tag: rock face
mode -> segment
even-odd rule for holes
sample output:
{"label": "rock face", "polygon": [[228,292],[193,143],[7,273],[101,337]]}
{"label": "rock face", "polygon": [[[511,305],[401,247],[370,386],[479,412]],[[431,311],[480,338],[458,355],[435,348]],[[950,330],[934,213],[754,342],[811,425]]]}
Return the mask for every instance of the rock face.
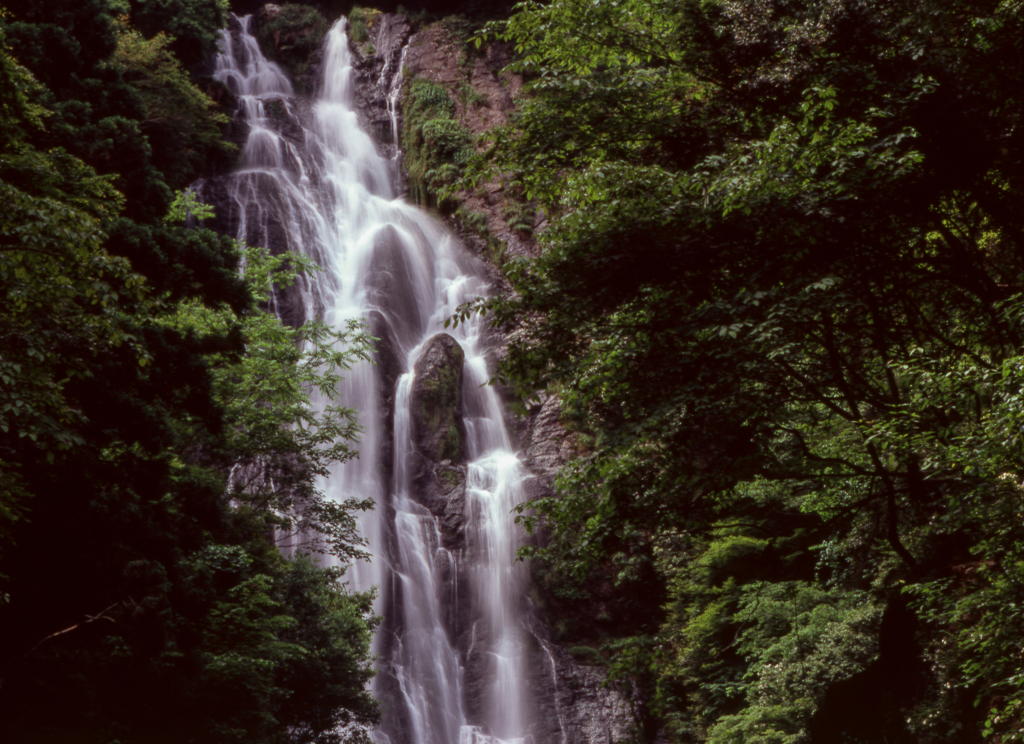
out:
{"label": "rock face", "polygon": [[427,27],[410,38],[405,60],[405,65],[410,76],[424,78],[458,91],[464,83],[472,89],[474,96],[455,96],[456,107],[460,118],[474,134],[480,134],[509,121],[509,114],[515,108],[514,98],[523,90],[520,76],[503,71],[511,60],[509,44],[488,44],[481,54],[474,53],[441,23]]}
{"label": "rock face", "polygon": [[522,428],[522,444],[532,472],[549,480],[553,479],[559,471],[576,453],[575,437],[570,434],[560,422],[561,406],[557,396],[546,393],[540,393],[536,404],[528,409],[528,415]]}
{"label": "rock face", "polygon": [[[504,70],[512,60],[512,45],[492,42],[477,52],[441,23],[429,26],[410,37],[403,65],[409,76],[424,78],[443,85],[452,93],[457,118],[476,138],[494,128],[508,123],[523,86],[522,77]],[[475,192],[461,191],[456,198],[466,211],[484,216],[488,233],[505,245],[504,252],[506,256],[536,255],[536,245],[530,236],[514,229],[510,224],[508,207],[516,202],[505,192],[505,184],[497,178]],[[479,252],[483,252],[485,243],[476,232],[460,229],[460,235],[465,243]]]}
{"label": "rock face", "polygon": [[398,137],[402,124],[400,99],[403,55],[413,30],[406,16],[387,13],[376,16],[369,31],[370,42],[354,46],[363,58],[357,69],[357,82],[355,106],[364,128],[376,137],[381,154],[394,159],[398,152]]}
{"label": "rock face", "polygon": [[563,649],[537,635],[535,646],[531,649],[530,684],[535,693],[536,703],[539,714],[533,734],[536,742],[564,742],[568,744],[613,744],[636,741],[640,735],[639,724],[640,714],[634,690],[612,685],[605,687],[606,675],[602,668],[579,664]]}
{"label": "rock face", "polygon": [[466,508],[466,467],[446,463],[435,464],[424,472],[418,482],[420,497],[425,506],[438,518],[441,529],[443,546],[449,550],[462,550],[465,546]]}
{"label": "rock face", "polygon": [[462,396],[464,351],[450,334],[440,333],[429,341],[415,364],[411,399],[416,455],[415,483],[417,499],[438,519],[444,547],[450,550],[460,550],[465,547],[467,471],[463,463],[465,431],[462,415]]}

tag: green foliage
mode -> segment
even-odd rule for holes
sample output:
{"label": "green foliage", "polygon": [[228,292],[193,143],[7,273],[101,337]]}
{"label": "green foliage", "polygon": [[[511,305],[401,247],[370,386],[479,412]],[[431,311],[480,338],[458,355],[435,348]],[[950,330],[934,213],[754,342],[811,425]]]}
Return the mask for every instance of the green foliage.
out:
{"label": "green foliage", "polygon": [[[531,552],[580,586],[612,581],[645,554],[657,570],[641,575],[646,592],[667,591],[665,611],[621,631],[634,637],[634,658],[612,667],[646,685],[677,740],[796,742],[807,738],[826,693],[870,667],[911,675],[913,652],[873,658],[879,608],[900,585],[925,593],[932,623],[919,638],[933,661],[929,678],[905,702],[879,702],[870,716],[899,723],[898,740],[960,741],[977,734],[1016,735],[1020,658],[997,650],[1021,646],[1019,623],[986,610],[1014,600],[1016,554],[993,516],[1017,509],[1020,464],[1018,361],[1023,338],[1016,307],[1023,247],[1021,142],[1007,134],[1020,125],[1020,3],[917,2],[693,2],[521,2],[514,17],[488,30],[515,47],[530,90],[513,123],[491,135],[492,148],[470,162],[464,188],[500,174],[548,215],[539,257],[505,264],[514,293],[462,307],[454,322],[477,310],[489,313],[498,327],[518,327],[500,375],[527,397],[539,388],[556,389],[568,414],[594,432],[593,449],[562,471],[558,495],[524,508],[523,521],[552,539]],[[807,633],[759,617],[748,598],[789,591],[786,611],[804,619]],[[963,565],[997,565],[986,581],[951,581]],[[982,727],[960,703],[965,694],[989,711]],[[901,706],[921,706],[909,725]]]}
{"label": "green foliage", "polygon": [[360,43],[369,41],[369,32],[376,20],[380,16],[380,11],[372,8],[365,8],[357,5],[352,7],[348,15],[348,23],[349,21],[348,34],[350,39],[355,42]]}
{"label": "green foliage", "polygon": [[[341,573],[338,569],[322,569],[301,553],[289,561],[276,560],[271,574],[254,572],[251,559],[243,550],[214,545],[186,560],[185,579],[195,600],[208,609],[203,640],[202,706],[222,707],[236,716],[215,725],[219,740],[278,741],[280,727],[289,727],[294,740],[322,744],[363,740],[358,733],[346,736],[337,730],[349,724],[370,725],[376,721],[377,707],[365,687],[373,673],[369,666],[371,634],[378,620],[371,615],[371,595],[351,595],[338,583]],[[239,697],[251,699],[249,706],[239,706]]]}
{"label": "green foliage", "polygon": [[468,129],[455,118],[455,104],[444,86],[418,77],[406,86],[403,101],[404,125],[402,135],[402,144],[405,151],[405,163],[410,183],[410,189],[416,202],[424,206],[436,205],[444,211],[455,209],[446,196],[446,189],[461,178],[466,164],[473,151],[471,134]]}
{"label": "green foliage", "polygon": [[961,563],[941,577],[905,587],[934,634],[929,652],[945,683],[933,707],[919,722],[921,730],[930,732],[945,727],[962,728],[955,711],[960,696],[967,698],[984,712],[984,734],[1008,741],[1021,741],[1024,699],[1021,671],[1024,660],[1016,651],[1020,632],[1021,594],[1024,566],[1020,514],[1024,505],[1019,472],[1020,359],[1011,357],[998,372],[980,375],[968,366],[946,372],[937,378],[925,376],[941,390],[983,391],[992,403],[976,426],[958,426],[947,438],[927,441],[930,459],[969,474],[974,486],[950,501],[944,514],[929,524],[929,531],[939,537],[970,529],[972,547]]}
{"label": "green foliage", "polygon": [[515,199],[506,202],[502,209],[502,214],[511,230],[526,234],[532,234],[535,218],[535,211],[530,204],[525,204]]}
{"label": "green foliage", "polygon": [[[6,206],[0,218],[0,344],[0,625],[0,670],[7,681],[0,704],[5,736],[17,741],[176,741],[319,742],[364,741],[359,725],[371,725],[379,713],[365,686],[370,677],[371,597],[347,592],[338,569],[322,569],[301,554],[286,562],[267,536],[308,528],[320,536],[304,548],[349,557],[362,555],[351,512],[368,504],[327,502],[315,489],[315,478],[334,462],[352,456],[347,444],[357,431],[352,414],[332,400],[340,374],[352,360],[365,358],[367,338],[359,327],[338,335],[318,324],[289,329],[262,310],[273,282],[286,283],[307,266],[246,249],[246,277],[239,276],[240,249],[228,238],[179,224],[211,215],[191,194],[172,199],[167,183],[191,178],[204,146],[216,147],[219,122],[177,63],[167,36],[147,40],[113,17],[127,6],[97,2],[23,3],[16,21],[5,15],[0,33],[0,190]],[[161,139],[150,116],[174,119],[174,132]],[[312,395],[329,402],[323,414],[313,414]],[[63,140],[73,154],[50,145]]]}
{"label": "green foliage", "polygon": [[[221,336],[240,331],[247,349],[240,359],[232,352],[209,355],[213,398],[223,409],[224,431],[215,442],[206,443],[207,456],[216,455],[228,461],[236,474],[231,485],[234,500],[279,531],[279,541],[290,545],[301,539],[304,550],[332,554],[345,560],[364,557],[352,512],[373,507],[373,501],[353,497],[339,503],[328,500],[315,488],[315,478],[328,475],[330,466],[356,456],[349,445],[360,433],[353,410],[336,403],[341,374],[359,360],[368,360],[371,340],[360,323],[353,320],[345,330],[333,330],[320,321],[310,321],[294,329],[263,310],[253,309],[239,320],[230,307],[210,308],[194,300],[181,302],[165,322],[186,335]],[[300,271],[319,270],[302,256],[271,257],[261,248],[244,249],[246,279],[260,305],[268,303],[274,286],[288,287]],[[186,439],[196,442],[204,434],[200,429],[187,432]],[[314,400],[322,404],[319,412],[313,405]]]}
{"label": "green foliage", "polygon": [[486,238],[489,234],[487,215],[482,212],[478,212],[467,209],[461,205],[453,216],[455,220],[467,230],[475,234]]}
{"label": "green foliage", "polygon": [[133,29],[122,19],[116,23],[117,46],[109,62],[139,95],[145,117],[140,124],[156,154],[154,163],[167,177],[171,185],[179,186],[194,178],[205,167],[210,151],[233,152],[236,148],[222,139],[222,131],[229,121],[228,115],[216,111],[216,104],[194,84],[183,67],[169,52],[173,39],[162,31],[148,40],[140,32]]}
{"label": "green foliage", "polygon": [[[185,63],[191,67],[210,50],[223,23],[224,7],[212,0],[166,3],[156,0],[131,5],[111,0],[37,2],[28,0],[2,22],[13,56],[34,75],[37,84],[28,91],[31,103],[49,110],[46,129],[28,132],[28,141],[43,150],[60,145],[102,174],[117,174],[116,187],[126,195],[126,216],[152,223],[164,215],[173,188],[182,188],[212,162],[229,165],[233,148],[221,139],[222,120],[215,114],[208,99],[194,86],[172,52],[186,53],[185,47],[207,50]],[[142,22],[150,41],[129,25],[127,11]],[[159,33],[169,25],[183,35],[180,42]],[[177,13],[173,24],[167,14]]]}
{"label": "green foliage", "polygon": [[568,652],[574,659],[582,664],[593,666],[605,666],[606,662],[599,650],[588,646],[574,646],[567,649]]}
{"label": "green foliage", "polygon": [[215,53],[219,30],[227,26],[229,0],[131,0],[131,20],[142,34],[151,39],[165,33],[174,40],[169,46],[185,67],[190,69],[202,63]]}
{"label": "green foliage", "polygon": [[488,101],[486,96],[474,89],[470,83],[464,81],[460,83],[458,91],[458,97],[464,109],[486,105]]}
{"label": "green foliage", "polygon": [[745,676],[749,706],[742,713],[722,718],[710,732],[708,742],[748,741],[752,732],[766,741],[791,742],[807,741],[805,725],[831,684],[851,677],[865,667],[876,656],[878,627],[882,610],[867,593],[834,589],[826,592],[814,586],[795,582],[780,582],[775,584],[755,583],[744,587],[734,619],[742,629],[738,636],[737,652],[750,663]]}
{"label": "green foliage", "polygon": [[178,191],[169,208],[165,218],[165,222],[187,222],[190,218],[199,221],[211,218],[215,215],[213,208],[199,201],[194,191]]}
{"label": "green foliage", "polygon": [[[7,148],[24,139],[27,135],[26,128],[41,128],[48,113],[42,106],[31,103],[30,94],[39,88],[31,73],[7,53],[7,45],[4,31],[0,27],[0,47],[5,51],[0,58],[0,74],[4,83],[0,97],[0,147]],[[0,20],[6,16],[6,12],[0,12]]]}
{"label": "green foliage", "polygon": [[[474,35],[480,31],[480,22],[474,18],[472,13],[467,13],[468,8],[464,8],[460,14],[444,16],[439,23],[447,31],[449,38],[456,46],[459,51],[459,63],[464,66],[471,65],[473,57],[480,55],[480,49],[474,42]],[[484,102],[477,100],[473,104]]]}
{"label": "green foliage", "polygon": [[[6,207],[0,221],[0,286],[5,302],[0,342],[4,350],[0,373],[0,535],[9,545],[13,523],[25,517],[31,493],[21,473],[35,459],[25,457],[24,450],[31,447],[51,465],[66,451],[83,443],[82,428],[86,421],[85,414],[64,391],[75,380],[88,380],[90,361],[100,354],[110,354],[138,367],[152,360],[123,313],[148,307],[141,279],[124,260],[111,256],[102,248],[101,220],[119,209],[120,197],[111,187],[109,178],[100,177],[63,152],[40,153],[26,146],[6,146],[0,160],[0,195]],[[28,184],[28,191],[12,183]]]}
{"label": "green foliage", "polygon": [[28,71],[10,58],[0,29],[0,86],[5,92],[1,111],[0,194],[6,206],[0,221],[0,285],[5,299],[2,338],[4,353],[0,365],[0,431],[4,437],[0,450],[0,534],[10,542],[12,524],[25,515],[31,492],[21,474],[29,459],[21,459],[25,444],[38,451],[52,464],[60,453],[82,443],[83,412],[65,396],[65,387],[75,378],[88,378],[87,360],[99,353],[114,353],[123,346],[136,366],[151,360],[125,322],[124,309],[147,307],[141,279],[124,260],[109,255],[102,247],[101,221],[110,219],[121,207],[121,196],[111,187],[110,178],[101,177],[62,150],[43,153],[23,143],[24,136],[42,125],[45,111],[30,102],[30,95],[39,88]]}

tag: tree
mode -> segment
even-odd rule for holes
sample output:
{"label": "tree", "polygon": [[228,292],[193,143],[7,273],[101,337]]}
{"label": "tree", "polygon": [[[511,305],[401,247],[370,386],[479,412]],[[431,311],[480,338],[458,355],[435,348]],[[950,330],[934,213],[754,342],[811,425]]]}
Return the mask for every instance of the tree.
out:
{"label": "tree", "polygon": [[[342,374],[358,361],[368,361],[371,339],[360,322],[354,320],[343,330],[333,329],[317,319],[292,329],[267,311],[274,287],[289,287],[299,273],[320,270],[303,256],[268,256],[263,248],[243,248],[247,283],[257,301],[240,319],[227,304],[213,309],[196,300],[180,302],[165,322],[188,335],[222,337],[238,331],[245,340],[245,353],[240,356],[230,352],[210,354],[213,396],[224,412],[224,430],[211,440],[202,425],[182,431],[189,448],[200,450],[203,461],[233,472],[230,486],[234,500],[266,523],[265,529],[279,530],[278,539],[286,547],[331,554],[345,561],[364,557],[352,512],[373,508],[373,501],[354,496],[341,504],[325,499],[316,486],[316,479],[326,477],[332,464],[346,461],[357,455],[350,445],[360,434],[354,410],[337,404],[337,390]],[[189,194],[171,212],[172,221],[184,221],[187,211],[199,218],[213,213]],[[318,412],[312,401],[314,397],[325,405]]]}
{"label": "tree", "polygon": [[142,103],[145,118],[139,123],[154,152],[154,165],[163,172],[172,185],[181,186],[203,171],[211,152],[232,153],[236,148],[222,139],[222,131],[230,120],[227,115],[216,110],[218,106],[193,83],[185,69],[170,52],[174,39],[162,30],[148,40],[128,24],[123,16],[115,23],[117,46],[109,62],[138,93]]}
{"label": "tree", "polygon": [[[731,525],[746,539],[790,540],[804,533],[803,554],[816,542],[834,550],[819,569],[848,592],[873,586],[877,597],[896,603],[900,582],[947,574],[979,538],[976,525],[951,505],[979,485],[949,458],[931,456],[938,443],[980,435],[993,400],[986,382],[1019,352],[1020,328],[1004,309],[1018,291],[1021,273],[1020,95],[1019,3],[687,2],[584,3],[567,0],[548,4],[525,3],[496,33],[517,45],[533,95],[475,168],[518,181],[552,218],[537,260],[519,260],[506,269],[516,294],[466,307],[491,312],[496,323],[519,328],[501,372],[527,395],[538,386],[554,386],[567,409],[594,437],[592,450],[561,473],[558,497],[533,503],[552,541],[543,552],[558,570],[577,575],[647,561],[647,580],[669,586],[687,563],[669,558],[682,538],[705,539]],[[920,371],[965,369],[959,388],[921,387]],[[655,647],[682,643],[674,630],[653,617],[635,632],[656,636]],[[736,602],[722,607],[724,634],[743,627]],[[770,561],[753,570],[732,566],[744,582],[767,579]],[[695,713],[694,701],[661,699],[681,719]],[[769,580],[805,579],[795,567]],[[877,715],[905,723],[897,712],[878,706]],[[640,572],[619,571],[618,581],[637,581]],[[953,520],[944,531],[935,527],[936,513]],[[739,713],[722,705],[713,716]]]}
{"label": "tree", "polygon": [[[154,225],[165,215],[175,189],[181,189],[213,165],[230,168],[234,147],[221,139],[223,120],[210,110],[211,101],[196,86],[173,53],[176,41],[147,24],[148,40],[124,20],[128,5],[117,0],[57,1],[17,0],[3,22],[12,56],[33,73],[41,85],[33,94],[33,101],[51,111],[46,129],[29,132],[29,141],[41,150],[61,146],[102,174],[117,174],[115,185],[126,197],[125,216],[138,222]],[[131,5],[144,21],[167,17],[162,12],[181,5],[182,12],[175,25],[189,44],[201,38],[200,46],[208,53],[224,23],[224,7],[214,0],[166,4],[155,1]],[[168,110],[162,102],[174,102]]]}
{"label": "tree", "polygon": [[[44,105],[56,100],[10,52],[3,35],[13,24],[0,28],[0,190],[6,206],[0,218],[0,341],[0,530],[5,538],[0,563],[0,737],[14,741],[184,741],[208,738],[278,743],[292,732],[308,743],[359,740],[378,712],[364,684],[370,678],[371,596],[353,594],[338,583],[342,570],[321,568],[301,554],[288,562],[266,536],[276,528],[322,529],[323,538],[304,547],[343,556],[360,555],[351,510],[367,505],[355,493],[347,503],[326,502],[315,490],[315,479],[331,462],[351,456],[348,439],[358,431],[349,411],[332,403],[333,388],[347,363],[367,356],[363,331],[335,335],[319,324],[288,329],[260,307],[272,283],[294,276],[256,250],[248,250],[249,272],[239,276],[240,251],[230,239],[175,224],[142,224],[117,215],[126,201],[116,189],[118,174],[103,175],[64,149],[37,147],[51,135],[40,127],[68,122],[69,105],[56,115]],[[74,33],[98,29],[101,42],[111,27],[93,13],[101,3],[70,14]],[[232,467],[255,465],[280,482],[231,480]],[[21,41],[57,31],[25,24],[17,28]],[[313,414],[308,400],[315,390],[330,400],[323,414]],[[134,119],[97,122],[138,133]],[[64,81],[72,90],[82,82],[70,70]]]}
{"label": "tree", "polygon": [[219,30],[227,26],[229,7],[227,0],[132,0],[132,21],[143,35],[151,39],[165,33],[172,39],[171,46],[175,55],[185,67],[190,69],[206,61],[215,53]]}

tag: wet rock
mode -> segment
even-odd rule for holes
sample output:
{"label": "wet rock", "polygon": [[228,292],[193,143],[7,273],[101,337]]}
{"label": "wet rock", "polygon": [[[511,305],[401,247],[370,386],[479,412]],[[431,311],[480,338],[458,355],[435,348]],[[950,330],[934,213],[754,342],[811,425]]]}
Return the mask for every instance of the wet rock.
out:
{"label": "wet rock", "polygon": [[384,476],[389,483],[392,475],[393,461],[393,437],[395,402],[397,381],[403,372],[403,362],[399,344],[384,313],[379,310],[372,310],[367,314],[366,321],[370,334],[378,340],[373,344],[372,357],[375,365],[374,369],[380,388],[380,420],[383,424],[384,430],[381,440],[380,461]]}
{"label": "wet rock", "polygon": [[407,349],[418,343],[420,330],[424,324],[417,298],[418,294],[410,261],[409,251],[404,248],[402,237],[393,225],[387,225],[376,234],[372,257],[368,265],[365,280],[369,302],[383,314],[397,343]]}
{"label": "wet rock", "polygon": [[414,367],[415,377],[412,390],[411,403],[417,448],[426,459],[435,463],[461,460],[463,453],[465,436],[461,416],[464,351],[450,334],[442,333],[434,336],[427,344]]}
{"label": "wet rock", "polygon": [[[397,153],[397,144],[396,132],[400,132],[402,124],[400,98],[396,86],[400,87],[402,79],[402,55],[413,30],[407,16],[387,13],[375,16],[369,32],[369,42],[352,45],[361,60],[357,66],[355,97],[355,106],[362,126],[377,139],[381,153],[387,157],[394,158]],[[394,105],[389,107],[389,98],[394,101]]]}
{"label": "wet rock", "polygon": [[446,461],[426,469],[418,484],[422,502],[439,520],[443,546],[450,550],[462,550],[466,543],[465,531],[466,523],[465,507],[466,501],[466,481],[467,475],[465,466],[454,465]]}
{"label": "wet rock", "polygon": [[607,682],[607,673],[602,667],[580,664],[563,649],[538,635],[533,636],[530,652],[529,687],[533,694],[535,714],[530,733],[538,744],[623,744],[638,740],[640,714],[637,692],[630,686]]}
{"label": "wet rock", "polygon": [[[194,187],[200,200],[214,208],[215,217],[205,222],[203,226],[227,235],[239,235],[243,226],[247,244],[266,248],[271,255],[278,256],[293,252],[289,232],[279,216],[287,213],[282,206],[283,200],[279,184],[270,174],[255,172],[246,175],[223,176],[197,181]],[[300,279],[288,287],[274,286],[272,308],[285,324],[298,328],[307,320]],[[236,196],[240,189],[259,195],[259,207],[243,211]]]}
{"label": "wet rock", "polygon": [[464,677],[465,697],[467,720],[472,725],[480,725],[486,718],[486,692],[492,673],[489,655],[482,642],[470,645],[469,650],[465,657],[464,668]]}

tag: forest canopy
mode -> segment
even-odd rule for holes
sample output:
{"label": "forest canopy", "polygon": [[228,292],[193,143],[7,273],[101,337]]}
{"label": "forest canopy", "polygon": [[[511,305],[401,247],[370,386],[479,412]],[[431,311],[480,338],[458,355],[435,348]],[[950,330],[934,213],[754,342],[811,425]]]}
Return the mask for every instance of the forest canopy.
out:
{"label": "forest canopy", "polygon": [[[275,257],[208,230],[186,226],[186,216],[210,216],[184,188],[199,175],[230,163],[235,146],[223,139],[227,118],[193,68],[211,55],[228,8],[221,0],[72,0],[12,2],[0,15],[0,220],[0,568],[0,737],[5,741],[62,742],[302,741],[324,743],[361,739],[379,711],[368,691],[374,618],[371,593],[353,594],[320,555],[344,562],[363,553],[353,514],[372,505],[358,497],[336,504],[319,493],[315,480],[333,463],[350,459],[359,430],[352,412],[333,400],[339,376],[368,354],[368,337],[359,325],[333,331],[317,321],[290,328],[266,311],[271,292],[316,267]],[[333,402],[320,414],[309,406],[314,392]],[[287,558],[275,541],[293,546]]]}
{"label": "forest canopy", "polygon": [[490,25],[488,35],[513,44],[528,90],[513,124],[493,134],[490,149],[472,165],[471,183],[496,175],[520,186],[549,217],[538,257],[514,259],[505,266],[515,293],[462,308],[491,313],[497,326],[517,329],[499,375],[528,396],[539,389],[557,392],[581,453],[561,474],[557,496],[533,502],[521,517],[550,541],[525,552],[541,559],[552,613],[574,611],[566,601],[590,600],[606,612],[579,611],[566,639],[602,648],[615,674],[642,681],[673,740],[686,742],[931,741],[1023,740],[1024,694],[1020,605],[1024,583],[1021,403],[1024,219],[1021,107],[1024,5],[1017,1],[841,0],[552,1],[520,3],[510,20]]}

